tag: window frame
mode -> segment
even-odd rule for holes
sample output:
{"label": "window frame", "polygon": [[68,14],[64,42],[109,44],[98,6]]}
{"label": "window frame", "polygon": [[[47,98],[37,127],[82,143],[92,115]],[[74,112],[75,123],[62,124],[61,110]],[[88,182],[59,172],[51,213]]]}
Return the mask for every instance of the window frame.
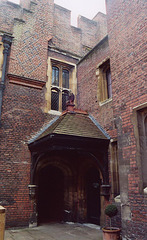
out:
{"label": "window frame", "polygon": [[137,106],[133,107],[132,111],[131,120],[132,123],[134,128],[134,134],[136,141],[136,160],[138,168],[139,176],[138,184],[139,186],[139,192],[142,194],[147,194],[146,189],[145,187],[144,189],[144,182],[142,172],[142,160],[141,151],[140,140],[140,136],[138,122],[138,114],[140,111],[144,111],[147,107],[147,102],[144,102]]}
{"label": "window frame", "polygon": [[111,58],[106,58],[106,59],[102,61],[102,62],[98,64],[96,72],[96,76],[98,77],[98,93],[97,95],[99,103],[100,106],[111,101],[112,99],[112,79],[110,75],[110,82],[109,84],[109,79],[107,79],[107,71],[110,70],[110,74],[111,76],[110,59]]}
{"label": "window frame", "polygon": [[[53,76],[53,69],[58,69],[58,85],[54,84],[56,85],[54,85],[52,80],[51,89],[51,94],[52,92],[52,90],[56,88],[57,90],[58,88],[58,108],[57,110],[53,109],[52,110],[52,93],[51,95],[51,110],[63,112],[62,111],[66,109],[63,109],[63,92],[65,91],[69,93],[71,92],[71,89],[64,87],[63,86],[63,71],[65,71],[66,70],[69,74],[70,76],[70,70],[68,70],[67,66],[66,68],[61,64],[53,63],[52,66],[52,78]],[[69,82],[69,79],[68,80]]]}
{"label": "window frame", "polygon": [[[69,62],[60,60],[55,58],[49,57],[48,60],[48,68],[47,72],[48,80],[46,84],[46,91],[47,89],[45,96],[46,101],[45,112],[46,112],[57,115],[63,111],[62,108],[62,98],[63,92],[68,91],[69,93],[72,92],[75,96],[75,104],[76,104],[77,86],[76,65],[76,64]],[[54,110],[51,109],[51,90],[54,88],[58,88],[59,90],[59,107],[58,111]],[[53,85],[52,82],[52,67],[56,67],[59,68],[59,86]],[[62,86],[62,71],[65,70],[69,72],[69,88],[65,87]]]}

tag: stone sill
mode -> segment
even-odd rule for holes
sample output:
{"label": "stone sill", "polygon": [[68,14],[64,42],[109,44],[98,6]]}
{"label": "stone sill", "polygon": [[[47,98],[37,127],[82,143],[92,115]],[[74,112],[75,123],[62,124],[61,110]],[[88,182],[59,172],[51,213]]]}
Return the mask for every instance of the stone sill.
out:
{"label": "stone sill", "polygon": [[53,115],[60,116],[61,114],[61,112],[59,111],[53,110],[49,110],[48,113]]}
{"label": "stone sill", "polygon": [[102,106],[112,101],[112,98],[108,98],[110,99],[107,99],[101,102],[99,102],[99,105]]}

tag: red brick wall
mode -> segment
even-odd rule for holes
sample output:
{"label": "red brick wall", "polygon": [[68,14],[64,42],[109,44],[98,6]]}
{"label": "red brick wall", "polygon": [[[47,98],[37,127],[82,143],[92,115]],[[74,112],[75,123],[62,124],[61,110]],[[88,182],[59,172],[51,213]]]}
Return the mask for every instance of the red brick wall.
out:
{"label": "red brick wall", "polygon": [[[12,84],[7,77],[3,98],[2,117],[0,132],[1,137],[0,146],[1,151],[0,158],[0,171],[2,177],[0,183],[0,204],[7,208],[7,218],[6,225],[11,227],[28,225],[30,212],[33,210],[29,200],[28,184],[30,183],[30,172],[31,158],[27,142],[33,136],[47,123],[54,117],[44,113],[45,101],[45,87],[41,90],[35,88],[31,88]],[[2,0],[0,2],[0,29],[1,33],[13,34],[13,42],[11,46],[11,52],[8,61],[6,73],[19,76],[18,79],[25,78],[30,81],[37,80],[41,80],[45,82],[47,78],[48,41],[53,37],[53,43],[55,43],[55,47],[65,51],[67,55],[63,56],[56,53],[49,54],[52,56],[75,63],[77,59],[68,58],[68,52],[72,52],[73,55],[82,55],[81,29],[70,26],[70,14],[66,9],[64,17],[61,10],[55,6],[55,13],[54,10],[53,0],[38,0],[21,2],[23,9],[18,5]],[[64,21],[68,19],[68,22]]]}
{"label": "red brick wall", "polygon": [[104,40],[95,47],[93,51],[92,51],[86,56],[81,61],[78,65],[78,75],[77,73],[78,81],[78,108],[85,110],[89,112],[89,114],[93,115],[98,121],[105,129],[106,130],[110,130],[112,124],[111,122],[113,118],[113,115],[112,102],[107,103],[102,106],[99,105],[98,98],[98,78],[96,74],[97,65],[100,63],[109,56],[109,51],[108,40],[106,36],[105,40]]}
{"label": "red brick wall", "polygon": [[[11,56],[9,68],[9,73],[19,75],[30,78],[42,80],[46,81],[47,62],[48,40],[52,37],[53,17],[53,1],[43,0],[40,3],[36,1],[39,4],[34,5],[33,13],[32,11],[23,10],[23,14],[20,20],[15,20],[13,30],[14,42],[12,46],[11,52]],[[24,22],[20,21],[23,20]]]}
{"label": "red brick wall", "polygon": [[21,226],[28,225],[30,212],[31,212],[31,205],[29,199],[28,183],[30,185],[30,169],[31,159],[30,152],[28,148],[28,142],[40,129],[45,123],[48,123],[53,116],[43,113],[44,95],[44,91],[10,84],[7,81],[7,85],[4,94],[2,114],[2,128],[0,128],[0,133],[1,137],[0,146],[1,150],[0,159],[1,164],[0,167],[1,176],[2,176],[0,183],[0,204],[6,207],[7,226]]}
{"label": "red brick wall", "polygon": [[[144,0],[139,1],[107,0],[108,26],[108,30],[110,50],[113,94],[113,102],[114,116],[116,119],[116,123],[118,130],[119,153],[120,175],[122,184],[121,185],[122,205],[123,203],[122,212],[122,217],[123,235],[128,237],[130,239],[145,239],[145,232],[147,220],[145,216],[145,203],[146,195],[142,194],[141,184],[142,178],[140,172],[140,159],[138,159],[137,139],[135,137],[135,123],[132,119],[133,113],[133,108],[134,108],[146,102],[147,98],[147,90],[145,74],[145,64],[146,46],[145,42],[146,36],[145,24],[146,8],[146,4]],[[128,214],[126,214],[126,208],[130,209]]]}
{"label": "red brick wall", "polygon": [[[140,165],[141,164],[139,156],[138,139],[136,139],[137,119],[134,120],[134,110],[133,109],[142,104],[144,107],[147,97],[147,91],[145,75],[145,60],[146,48],[145,41],[146,37],[145,24],[145,1],[139,1],[107,0],[108,24],[108,30],[110,53],[107,45],[99,45],[78,64],[78,103],[79,107],[85,110],[88,110],[108,132],[112,138],[117,137],[118,143],[119,166],[121,201],[122,206],[121,210],[122,216],[122,235],[128,239],[145,239],[145,235],[147,219],[145,215],[146,211],[146,196],[143,192],[142,185],[142,179]],[[97,78],[95,74],[97,65],[99,63],[110,54],[110,59],[112,82],[112,101],[100,107],[97,101]]]}
{"label": "red brick wall", "polygon": [[[0,166],[1,177],[0,186],[0,204],[6,207],[6,226],[8,227],[28,225],[30,215],[32,208],[29,198],[28,184],[30,184],[30,175],[31,159],[30,152],[28,148],[28,141],[47,123],[54,117],[44,113],[45,101],[45,87],[41,90],[22,86],[9,83],[9,79],[6,77],[6,84],[3,97],[2,118],[0,132],[1,137],[0,146],[1,151],[0,158],[1,165]],[[53,1],[44,0],[35,2],[39,4],[30,5],[31,11],[22,9],[22,14],[20,14],[20,7],[15,5],[16,4],[1,3],[0,11],[1,30],[7,33],[13,33],[14,38],[12,43],[10,55],[8,59],[7,72],[13,74],[24,77],[46,81],[47,73],[48,40],[52,36],[53,16]]]}

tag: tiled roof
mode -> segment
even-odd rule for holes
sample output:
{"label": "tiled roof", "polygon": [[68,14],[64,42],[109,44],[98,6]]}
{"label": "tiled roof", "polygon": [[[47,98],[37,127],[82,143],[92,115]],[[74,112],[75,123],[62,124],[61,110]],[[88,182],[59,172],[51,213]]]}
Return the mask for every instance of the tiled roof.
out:
{"label": "tiled roof", "polygon": [[69,112],[67,111],[63,113],[63,114],[50,124],[35,137],[31,142],[37,141],[38,140],[50,134],[71,135],[69,136],[85,137],[99,139],[109,139],[109,136],[105,131],[99,124],[96,120],[87,113],[85,112],[79,111]]}

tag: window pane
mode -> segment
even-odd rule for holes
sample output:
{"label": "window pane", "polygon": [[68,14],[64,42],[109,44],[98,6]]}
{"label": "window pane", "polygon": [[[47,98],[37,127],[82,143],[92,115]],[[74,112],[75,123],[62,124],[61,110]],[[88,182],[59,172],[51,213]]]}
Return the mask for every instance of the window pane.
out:
{"label": "window pane", "polygon": [[54,110],[58,111],[59,109],[59,92],[57,90],[53,89],[52,88],[51,95],[51,109]]}
{"label": "window pane", "polygon": [[62,94],[62,111],[66,110],[66,103],[68,99],[69,93],[68,91],[63,91]]}
{"label": "window pane", "polygon": [[62,75],[62,87],[67,88],[69,88],[69,71],[64,69],[63,68]]}
{"label": "window pane", "polygon": [[107,86],[108,94],[108,98],[111,98],[112,96],[112,89],[111,80],[111,76],[110,67],[106,72]]}
{"label": "window pane", "polygon": [[52,85],[59,86],[59,69],[56,67],[52,67]]}

